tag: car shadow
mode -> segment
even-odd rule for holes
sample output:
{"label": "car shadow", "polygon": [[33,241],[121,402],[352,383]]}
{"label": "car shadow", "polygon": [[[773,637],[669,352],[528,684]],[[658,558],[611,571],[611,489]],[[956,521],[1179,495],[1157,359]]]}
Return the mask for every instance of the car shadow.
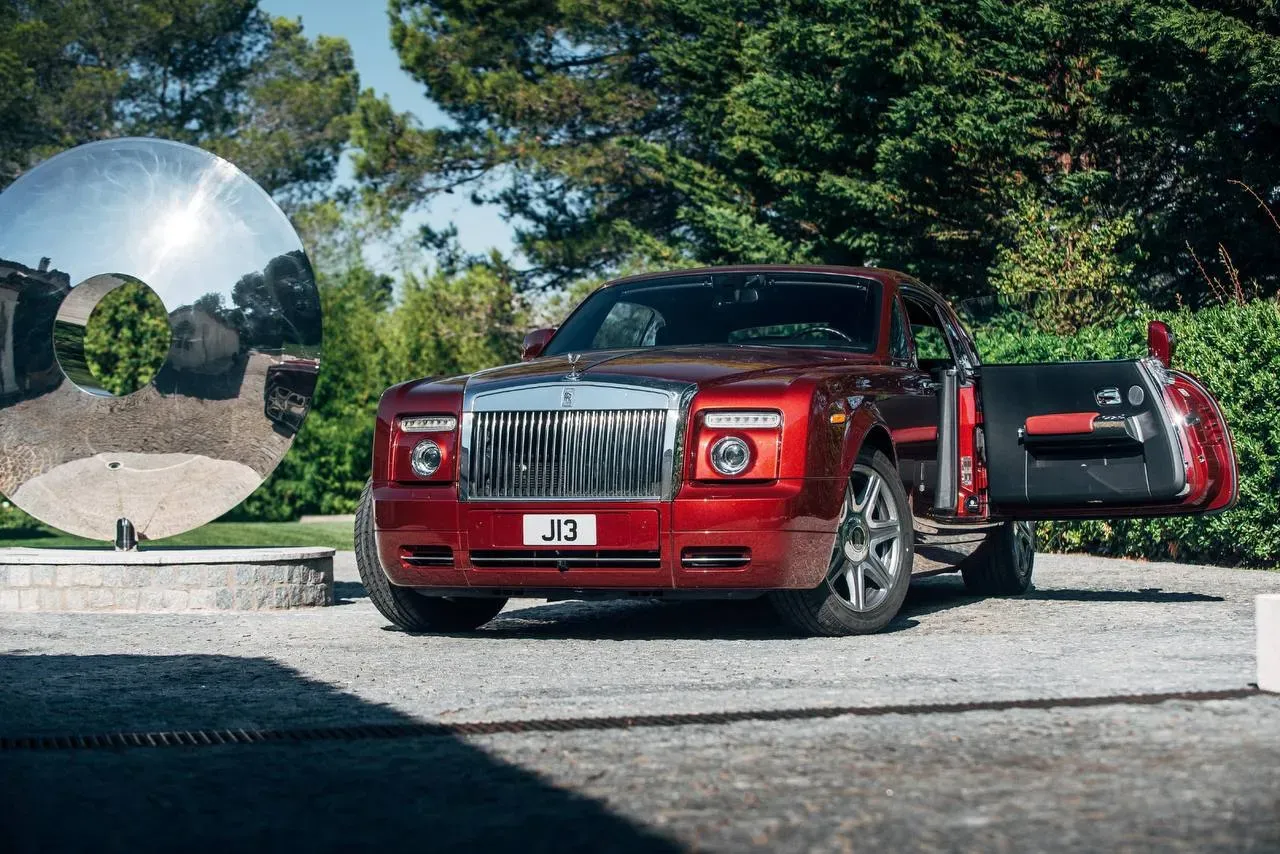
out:
{"label": "car shadow", "polygon": [[[784,625],[764,598],[732,601],[704,600],[662,602],[650,599],[588,601],[576,600],[526,606],[504,611],[476,632],[456,633],[458,637],[489,639],[518,638],[628,640],[715,640],[774,640],[798,637],[796,633]],[[914,580],[898,615],[882,633],[905,631],[920,625],[920,617],[981,602],[985,597],[969,594],[958,575],[939,575]],[[1221,602],[1222,597],[1192,592],[1166,591],[1155,587],[1132,590],[1062,589],[1036,590],[1012,599],[1024,601],[1170,603]],[[400,631],[387,625],[387,631]]]}
{"label": "car shadow", "polygon": [[[573,600],[506,610],[481,629],[458,637],[630,640],[774,640],[803,638],[800,634],[786,626],[764,597],[745,600],[714,600],[660,601],[649,599],[619,600]],[[934,611],[978,601],[960,586],[940,584],[938,577],[912,583],[900,612],[880,635],[912,629],[920,623],[915,617]]]}
{"label": "car shadow", "polygon": [[653,639],[724,640],[779,639],[796,637],[780,623],[768,602],[761,598],[748,600],[696,600],[663,602],[650,599],[558,602],[506,610],[480,630],[466,636],[488,638],[527,638],[636,640]]}
{"label": "car shadow", "polygon": [[[1143,588],[1136,590],[1103,590],[1071,588],[1035,589],[1019,596],[1009,597],[1010,601],[1042,601],[1096,603],[1149,603],[1156,604],[1222,602],[1224,597],[1193,592],[1167,591],[1160,588]],[[988,598],[969,593],[958,575],[948,574],[919,579],[913,582],[898,618],[914,618],[976,603]]]}
{"label": "car shadow", "polygon": [[[288,848],[312,852],[380,850],[483,851],[677,851],[675,843],[609,810],[604,804],[553,785],[456,737],[430,735],[390,739],[293,741],[205,746],[69,749],[0,748],[0,835],[8,852],[62,851],[135,852],[186,850],[272,851]],[[413,719],[386,705],[371,703],[266,659],[211,655],[0,655],[0,737],[164,731],[283,729],[411,723]]]}
{"label": "car shadow", "polygon": [[368,594],[363,584],[359,582],[335,581],[333,585],[333,596],[334,604],[350,604],[355,600],[367,598]]}
{"label": "car shadow", "polygon": [[1034,590],[1022,597],[1026,599],[1054,601],[1095,602],[1185,603],[1225,601],[1224,597],[1192,592],[1166,591],[1160,588],[1143,588],[1131,591],[1119,590],[1051,589],[1047,590]]}

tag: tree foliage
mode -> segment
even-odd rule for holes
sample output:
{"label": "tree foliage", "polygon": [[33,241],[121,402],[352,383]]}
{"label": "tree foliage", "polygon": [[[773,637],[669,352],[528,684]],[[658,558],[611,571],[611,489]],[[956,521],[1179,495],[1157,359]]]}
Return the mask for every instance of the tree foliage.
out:
{"label": "tree foliage", "polygon": [[101,387],[118,396],[126,395],[148,384],[159,369],[168,353],[171,342],[171,331],[164,305],[154,291],[141,284],[131,282],[120,286],[105,295],[91,313],[85,328],[84,349],[86,363]]}
{"label": "tree foliage", "polygon": [[322,36],[310,41],[296,21],[273,19],[258,7],[258,0],[18,0],[0,5],[0,189],[42,158],[83,142],[129,135],[156,136],[195,144],[230,158],[282,202],[296,205],[329,191],[350,132],[349,118],[357,100],[358,79],[346,39]]}
{"label": "tree foliage", "polygon": [[1016,246],[1027,200],[1060,220],[1133,224],[1116,242],[1134,265],[1117,273],[1147,300],[1202,291],[1184,244],[1210,245],[1226,231],[1239,238],[1238,262],[1274,288],[1280,281],[1275,241],[1262,239],[1270,225],[1227,179],[1277,191],[1280,166],[1271,155],[1280,145],[1280,15],[1275,5],[1222,0],[1016,0],[1008,3],[989,0],[637,0],[506,2],[491,0],[391,0],[392,38],[403,62],[454,120],[455,126],[425,129],[380,101],[365,98],[360,107],[360,171],[377,191],[407,207],[439,191],[495,174],[502,179],[474,185],[479,196],[498,201],[525,226],[518,235],[535,281],[558,283],[617,264],[637,247],[665,246],[704,262],[745,261],[867,263],[903,268],[956,295],[984,291],[1003,247]]}
{"label": "tree foliage", "polygon": [[1090,326],[1104,315],[1130,315],[1139,307],[1136,289],[1132,286],[1135,261],[1132,241],[1137,229],[1131,216],[1096,220],[1027,199],[1009,216],[1016,224],[1007,243],[997,249],[991,274],[991,286],[1000,298],[1017,300],[1030,297],[1033,316],[1043,325],[1063,333]]}

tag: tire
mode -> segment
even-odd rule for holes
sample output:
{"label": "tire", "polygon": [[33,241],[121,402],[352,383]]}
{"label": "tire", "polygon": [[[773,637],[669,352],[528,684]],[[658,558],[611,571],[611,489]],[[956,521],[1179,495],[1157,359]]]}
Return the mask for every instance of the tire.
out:
{"label": "tire", "polygon": [[815,589],[773,591],[768,596],[782,620],[799,633],[810,636],[843,636],[875,633],[885,628],[896,616],[908,591],[913,560],[914,530],[907,495],[896,467],[883,452],[868,449],[859,456],[847,485],[834,547],[824,580]]}
{"label": "tire", "polygon": [[412,589],[392,585],[381,565],[374,538],[371,486],[366,482],[357,510],[355,524],[355,550],[357,566],[361,580],[376,609],[396,627],[409,632],[461,632],[472,631],[493,619],[507,603],[505,598],[430,597]]}
{"label": "tire", "polygon": [[1024,594],[1031,589],[1035,555],[1035,526],[1032,522],[1009,521],[989,535],[986,541],[960,565],[965,587],[971,594],[987,596],[1015,596]]}

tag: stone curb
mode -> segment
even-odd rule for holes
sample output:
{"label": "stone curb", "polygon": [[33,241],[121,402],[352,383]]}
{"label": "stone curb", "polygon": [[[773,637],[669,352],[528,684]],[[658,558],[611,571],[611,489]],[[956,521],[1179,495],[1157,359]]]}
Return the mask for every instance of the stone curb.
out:
{"label": "stone curb", "polygon": [[287,609],[330,605],[333,600],[333,549],[155,551],[121,553],[107,550],[0,550],[0,612],[112,611],[117,612],[243,611]]}

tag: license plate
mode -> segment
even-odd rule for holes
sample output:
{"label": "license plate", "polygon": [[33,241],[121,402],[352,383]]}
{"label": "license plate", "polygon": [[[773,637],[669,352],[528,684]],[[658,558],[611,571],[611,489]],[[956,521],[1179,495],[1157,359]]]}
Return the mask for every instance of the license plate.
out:
{"label": "license plate", "polygon": [[586,546],[597,544],[596,515],[567,515],[525,514],[523,518],[523,543],[527,546],[580,545]]}

